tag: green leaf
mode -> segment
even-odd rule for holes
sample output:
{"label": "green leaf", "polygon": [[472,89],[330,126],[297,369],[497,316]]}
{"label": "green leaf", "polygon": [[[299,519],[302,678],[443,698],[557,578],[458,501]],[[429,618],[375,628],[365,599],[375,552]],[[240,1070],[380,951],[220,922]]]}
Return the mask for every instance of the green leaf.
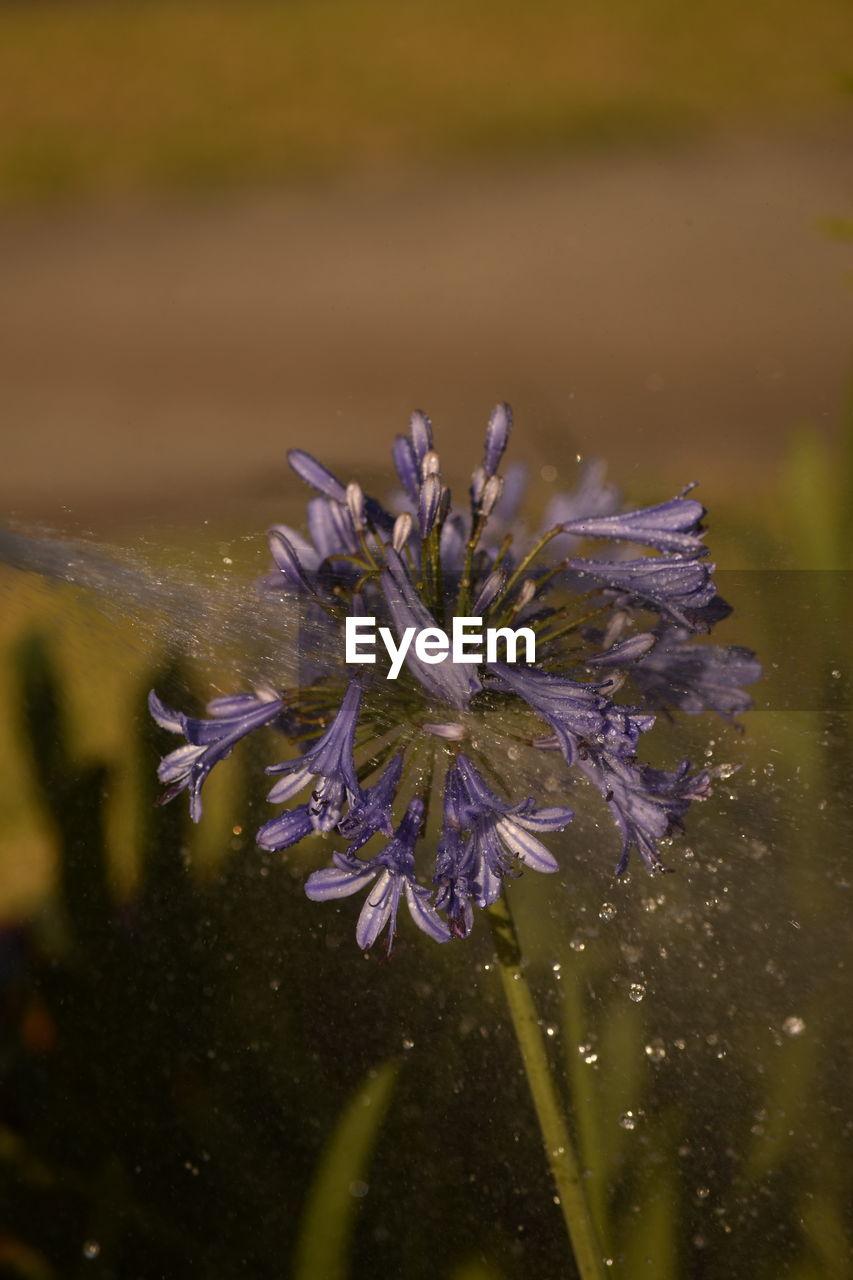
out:
{"label": "green leaf", "polygon": [[391,1100],[400,1064],[390,1059],[377,1069],[370,1071],[341,1115],[318,1162],[305,1205],[295,1252],[293,1280],[344,1280],[348,1272],[348,1256],[360,1198],[353,1194],[353,1185],[365,1182],[378,1132]]}

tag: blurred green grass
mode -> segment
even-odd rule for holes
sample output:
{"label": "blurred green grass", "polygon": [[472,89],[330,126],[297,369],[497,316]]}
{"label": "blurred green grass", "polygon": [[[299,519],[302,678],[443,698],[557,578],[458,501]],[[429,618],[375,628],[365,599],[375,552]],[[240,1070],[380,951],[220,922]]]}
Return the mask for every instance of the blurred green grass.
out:
{"label": "blurred green grass", "polygon": [[69,4],[52,0],[0,9],[0,205],[319,178],[349,171],[540,154],[566,148],[669,139],[702,132],[819,126],[839,118],[851,65],[853,10],[846,0],[776,0],[754,5],[666,0],[576,0],[538,0],[523,6],[508,0],[421,0],[399,5],[385,0],[327,0],[314,4],[261,1],[120,5],[93,0]]}

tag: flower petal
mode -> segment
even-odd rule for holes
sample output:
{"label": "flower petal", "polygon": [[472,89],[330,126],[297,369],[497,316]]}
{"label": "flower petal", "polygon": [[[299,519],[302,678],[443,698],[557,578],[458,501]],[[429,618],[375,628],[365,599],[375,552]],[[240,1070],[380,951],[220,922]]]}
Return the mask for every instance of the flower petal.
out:
{"label": "flower petal", "polygon": [[430,892],[423,887],[406,880],[405,885],[406,898],[410,914],[414,922],[420,929],[437,942],[442,943],[450,940],[451,934],[449,926],[440,918],[432,904]]}
{"label": "flower petal", "polygon": [[527,865],[540,872],[554,872],[558,870],[557,860],[539,840],[521,827],[511,819],[506,817],[498,820],[496,826],[503,842],[511,852]]}

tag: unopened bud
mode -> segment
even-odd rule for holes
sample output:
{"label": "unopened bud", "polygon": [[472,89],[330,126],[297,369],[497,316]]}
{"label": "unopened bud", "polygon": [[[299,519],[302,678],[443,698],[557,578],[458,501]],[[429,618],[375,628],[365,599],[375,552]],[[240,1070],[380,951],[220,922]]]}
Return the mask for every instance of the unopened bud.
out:
{"label": "unopened bud", "polygon": [[421,472],[423,479],[430,475],[438,475],[440,472],[440,460],[438,454],[433,450],[429,450],[423,457],[421,463]]}
{"label": "unopened bud", "polygon": [[522,609],[531,602],[536,593],[536,585],[533,579],[529,578],[523,582],[516,595],[515,608],[516,612]]}
{"label": "unopened bud", "polygon": [[408,512],[404,512],[397,517],[394,524],[392,534],[392,545],[395,551],[401,553],[409,539],[411,533],[413,522],[412,517]]}
{"label": "unopened bud", "polygon": [[421,487],[419,506],[419,530],[421,538],[426,538],[434,527],[442,496],[442,484],[437,474],[428,474]]}
{"label": "unopened bud", "polygon": [[489,477],[484,486],[480,503],[480,508],[483,515],[489,515],[493,510],[499,500],[503,490],[503,478],[494,475]]}
{"label": "unopened bud", "polygon": [[359,484],[351,481],[346,487],[346,502],[355,530],[361,530],[364,526],[364,507],[365,503],[364,494]]}

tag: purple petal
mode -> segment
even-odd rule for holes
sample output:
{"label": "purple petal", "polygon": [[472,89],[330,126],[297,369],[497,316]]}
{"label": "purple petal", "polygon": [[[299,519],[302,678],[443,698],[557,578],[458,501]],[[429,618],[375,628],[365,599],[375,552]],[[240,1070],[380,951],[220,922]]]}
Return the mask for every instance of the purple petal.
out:
{"label": "purple petal", "polygon": [[336,502],[344,503],[346,499],[346,493],[345,486],[317,460],[311,455],[301,450],[290,450],[287,456],[290,466],[298,476],[310,485]]}
{"label": "purple petal", "polygon": [[600,653],[586,659],[586,665],[600,667],[620,666],[629,663],[635,662],[649,652],[656,645],[656,637],[650,633],[638,633],[623,640]]}
{"label": "purple petal", "polygon": [[648,546],[675,555],[706,555],[706,548],[702,545],[700,527],[706,510],[699,502],[681,496],[662,504],[619,514],[586,517],[567,521],[563,526],[564,532],[582,537],[615,539]]}
{"label": "purple petal", "polygon": [[306,806],[301,806],[294,810],[288,810],[263,825],[257,833],[256,842],[261,849],[275,851],[286,848],[298,842],[313,830],[311,819]]}
{"label": "purple petal", "polygon": [[296,795],[310,782],[314,775],[309,767],[307,767],[286,775],[274,784],[267,797],[271,803],[285,803]]}
{"label": "purple petal", "polygon": [[172,732],[183,733],[183,716],[165,705],[160,699],[154,690],[150,690],[148,697],[148,705],[150,713],[157,724],[161,727]]}
{"label": "purple petal", "polygon": [[441,943],[449,941],[451,937],[451,932],[447,924],[440,918],[431,902],[431,896],[428,890],[421,886],[415,885],[408,878],[405,882],[405,890],[408,908],[412,919],[417,926],[435,941]]}
{"label": "purple petal", "polygon": [[431,419],[421,411],[415,410],[410,417],[410,433],[413,447],[419,468],[426,454],[432,450],[433,442]]}
{"label": "purple petal", "polygon": [[[387,569],[381,574],[380,582],[392,621],[399,637],[408,626],[414,626],[417,631],[436,626],[435,620],[416,592],[403,562],[393,548],[387,547],[386,552]],[[430,694],[458,708],[464,708],[481,686],[470,667],[456,664],[449,660],[432,666],[418,660],[413,644],[409,649],[405,661],[410,670]]]}
{"label": "purple petal", "polygon": [[513,812],[512,817],[512,822],[529,830],[546,831],[562,831],[573,818],[574,814],[572,809],[562,806],[557,806],[528,812]]}
{"label": "purple petal", "polygon": [[318,901],[334,900],[353,895],[372,881],[378,871],[368,863],[364,863],[362,869],[346,868],[338,866],[326,868],[312,873],[305,882],[305,893],[311,900]]}
{"label": "purple petal", "polygon": [[187,744],[176,749],[163,758],[158,767],[157,772],[158,780],[166,785],[172,783],[188,774],[192,766],[205,752],[206,747]]}
{"label": "purple petal", "polygon": [[276,565],[286,580],[289,586],[307,594],[314,594],[315,589],[309,581],[294,549],[287,538],[277,527],[270,531],[268,540],[271,552]]}
{"label": "purple petal", "polygon": [[575,571],[582,586],[587,581],[634,596],[659,610],[667,613],[684,626],[690,625],[683,610],[700,609],[710,603],[716,593],[710,576],[715,566],[696,559],[682,558],[649,557],[637,560],[611,562],[574,559],[569,562],[571,569]]}
{"label": "purple petal", "polygon": [[540,872],[554,872],[558,870],[558,863],[548,849],[535,837],[526,831],[510,818],[499,818],[496,825],[497,830],[506,847],[525,864]]}
{"label": "purple petal", "polygon": [[408,438],[398,434],[392,446],[392,455],[396,470],[410,501],[414,504],[418,504],[420,483],[421,479],[418,460],[411,442]]}
{"label": "purple petal", "polygon": [[315,498],[308,503],[308,523],[311,537],[322,559],[331,559],[336,556],[352,554],[356,551],[358,546],[349,511],[336,503],[325,498]]}
{"label": "purple petal", "polygon": [[565,677],[561,677],[531,669],[518,668],[505,663],[493,663],[488,666],[504,686],[521,697],[549,723],[555,732],[568,764],[573,764],[579,740],[588,740],[603,732],[605,724],[602,712],[604,702],[594,689]]}
{"label": "purple petal", "polygon": [[369,892],[358,919],[356,930],[356,939],[359,946],[365,951],[371,947],[390,919],[390,929],[389,950],[396,925],[396,918],[402,882],[401,877],[386,870]]}

